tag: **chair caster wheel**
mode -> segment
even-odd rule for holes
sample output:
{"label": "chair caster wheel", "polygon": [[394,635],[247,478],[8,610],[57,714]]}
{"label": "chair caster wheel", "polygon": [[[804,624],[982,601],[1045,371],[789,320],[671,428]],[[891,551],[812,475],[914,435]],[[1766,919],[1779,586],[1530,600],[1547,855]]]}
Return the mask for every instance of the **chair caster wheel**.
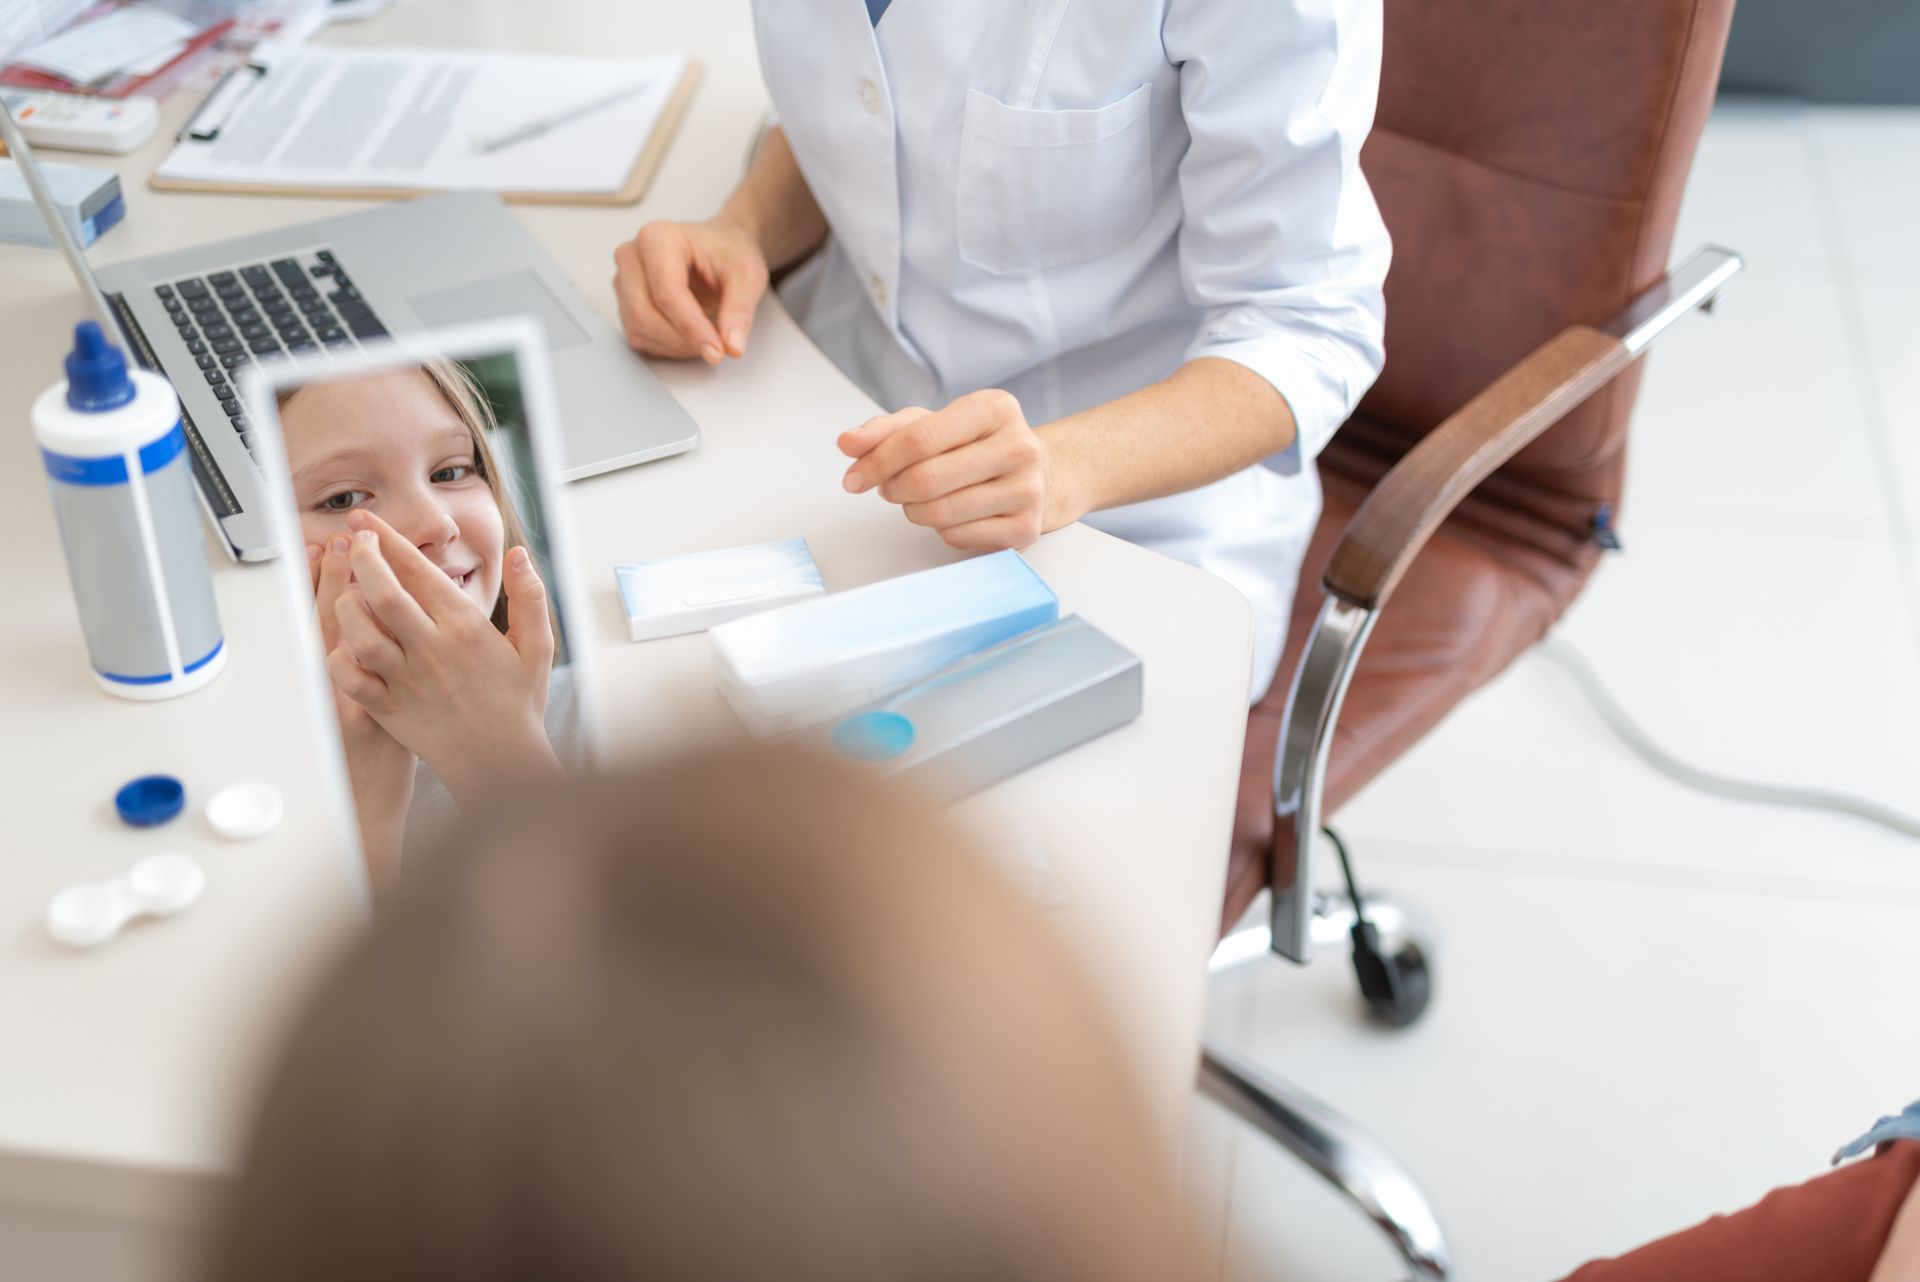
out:
{"label": "chair caster wheel", "polygon": [[1382,952],[1376,931],[1369,923],[1353,926],[1351,934],[1354,942],[1353,962],[1361,991],[1371,1017],[1388,1027],[1403,1028],[1411,1025],[1424,1014],[1430,1002],[1432,987],[1431,971],[1423,951],[1416,943],[1408,942],[1390,955]]}

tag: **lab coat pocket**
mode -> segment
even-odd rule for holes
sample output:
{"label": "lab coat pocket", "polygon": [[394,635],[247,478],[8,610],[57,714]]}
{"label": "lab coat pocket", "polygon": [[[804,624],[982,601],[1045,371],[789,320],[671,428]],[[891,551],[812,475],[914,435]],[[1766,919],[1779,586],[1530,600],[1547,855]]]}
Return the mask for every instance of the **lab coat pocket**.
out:
{"label": "lab coat pocket", "polygon": [[1150,84],[1144,84],[1118,101],[1097,109],[1041,110],[1011,107],[978,90],[969,90],[963,119],[958,180],[957,237],[961,259],[996,275],[1029,272],[1095,258],[1121,247],[1140,231],[1152,209]]}

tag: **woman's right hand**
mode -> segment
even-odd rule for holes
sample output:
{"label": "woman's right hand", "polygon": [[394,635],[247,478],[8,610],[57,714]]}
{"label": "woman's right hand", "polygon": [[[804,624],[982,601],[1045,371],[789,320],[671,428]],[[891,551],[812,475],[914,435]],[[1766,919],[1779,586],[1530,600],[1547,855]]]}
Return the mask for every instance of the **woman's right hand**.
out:
{"label": "woman's right hand", "polygon": [[716,366],[726,355],[743,356],[756,308],[769,283],[769,263],[758,238],[743,224],[723,215],[703,222],[651,222],[615,250],[614,286],[624,335],[631,346],[647,355],[678,358],[699,357]]}
{"label": "woman's right hand", "polygon": [[[407,813],[412,799],[417,757],[378,723],[364,707],[335,687],[334,698],[363,844],[375,882],[380,883],[397,870]],[[323,652],[330,655],[342,645],[337,606],[342,597],[353,591],[348,537],[336,533],[325,546],[307,546]]]}

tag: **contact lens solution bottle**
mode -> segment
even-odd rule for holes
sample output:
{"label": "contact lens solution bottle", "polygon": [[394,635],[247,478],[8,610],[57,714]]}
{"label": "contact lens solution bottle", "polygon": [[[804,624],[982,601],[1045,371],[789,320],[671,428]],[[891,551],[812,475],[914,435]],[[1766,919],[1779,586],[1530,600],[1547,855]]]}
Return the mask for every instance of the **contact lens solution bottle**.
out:
{"label": "contact lens solution bottle", "polygon": [[223,668],[226,650],[211,579],[177,396],[168,382],[157,374],[129,369],[124,355],[91,320],[77,326],[64,380],[47,389],[33,404],[32,421],[46,473],[94,679],[100,687],[123,698],[152,701],[186,693],[211,681]]}

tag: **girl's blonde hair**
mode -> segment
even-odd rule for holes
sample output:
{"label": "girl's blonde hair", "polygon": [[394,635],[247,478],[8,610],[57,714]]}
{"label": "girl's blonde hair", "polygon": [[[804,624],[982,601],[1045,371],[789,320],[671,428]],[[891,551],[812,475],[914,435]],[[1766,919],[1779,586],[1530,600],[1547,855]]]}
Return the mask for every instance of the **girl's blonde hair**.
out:
{"label": "girl's blonde hair", "polygon": [[472,440],[476,467],[486,482],[499,511],[505,536],[502,551],[503,580],[490,616],[497,629],[504,633],[508,626],[506,591],[504,581],[504,557],[514,546],[529,547],[524,525],[510,494],[491,441],[491,434],[499,425],[490,401],[465,367],[445,358],[431,358],[421,361],[420,369],[455,411]]}

